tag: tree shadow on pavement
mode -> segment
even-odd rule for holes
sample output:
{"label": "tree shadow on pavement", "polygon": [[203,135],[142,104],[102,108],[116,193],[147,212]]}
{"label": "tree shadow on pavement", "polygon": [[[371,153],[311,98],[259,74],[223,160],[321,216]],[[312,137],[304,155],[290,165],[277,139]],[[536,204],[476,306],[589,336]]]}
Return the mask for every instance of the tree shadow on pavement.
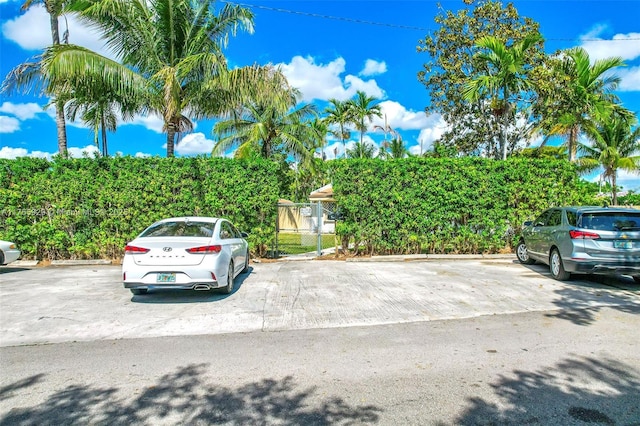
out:
{"label": "tree shadow on pavement", "polygon": [[[211,369],[207,363],[183,367],[173,373],[160,377],[156,383],[143,389],[132,399],[126,399],[117,388],[102,388],[97,386],[73,384],[50,395],[44,402],[28,407],[16,407],[0,419],[0,425],[73,425],[102,424],[106,425],[129,424],[153,425],[162,424],[192,424],[211,425],[222,424],[245,425],[252,424],[309,425],[369,424],[376,423],[382,410],[374,406],[351,406],[339,397],[323,399],[315,395],[315,388],[299,389],[291,376],[278,380],[269,379],[243,385],[235,389],[216,385],[203,379]],[[21,385],[16,384],[8,386],[25,388],[26,378]]]}
{"label": "tree shadow on pavement", "polygon": [[579,425],[590,423],[605,425],[640,425],[640,405],[639,401],[640,377],[639,371],[635,368],[615,360],[580,357],[563,360],[554,366],[533,372],[517,370],[508,376],[500,375],[497,381],[491,385],[496,397],[489,401],[474,397],[469,400],[470,405],[453,424],[460,425],[513,425],[536,424]]}
{"label": "tree shadow on pavement", "polygon": [[560,309],[556,312],[546,315],[549,317],[568,320],[577,325],[585,326],[595,322],[599,311],[604,308],[610,308],[621,312],[635,314],[640,313],[640,288],[637,284],[627,285],[622,281],[616,281],[616,277],[591,277],[582,281],[571,281],[569,286],[555,291],[560,298],[552,302]]}

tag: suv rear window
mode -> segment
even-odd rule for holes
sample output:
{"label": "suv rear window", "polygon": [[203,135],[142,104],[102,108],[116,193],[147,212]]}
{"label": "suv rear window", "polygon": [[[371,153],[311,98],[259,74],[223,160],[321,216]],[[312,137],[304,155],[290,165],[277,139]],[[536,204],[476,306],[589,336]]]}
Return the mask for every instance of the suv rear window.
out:
{"label": "suv rear window", "polygon": [[609,231],[623,231],[640,230],[640,212],[620,213],[612,213],[605,212],[601,213],[584,213],[581,217],[581,227],[587,229],[591,229]]}

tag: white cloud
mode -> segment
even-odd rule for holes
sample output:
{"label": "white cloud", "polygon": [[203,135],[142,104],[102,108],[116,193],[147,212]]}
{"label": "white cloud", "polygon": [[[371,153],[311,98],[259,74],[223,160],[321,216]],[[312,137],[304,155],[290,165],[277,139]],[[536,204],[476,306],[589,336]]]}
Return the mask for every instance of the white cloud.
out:
{"label": "white cloud", "polygon": [[20,121],[14,117],[10,117],[2,115],[0,115],[0,133],[12,133],[20,130]]}
{"label": "white cloud", "polygon": [[605,40],[600,38],[600,35],[608,28],[603,25],[598,25],[589,32],[581,37],[581,45],[589,54],[590,59],[594,60],[612,57],[620,57],[625,60],[632,60],[640,57],[640,33],[616,34],[610,39]]}
{"label": "white cloud", "polygon": [[0,107],[0,112],[6,113],[12,115],[16,117],[22,121],[29,119],[33,119],[38,113],[44,113],[43,107],[36,103],[31,103],[17,104],[10,102],[4,102]]}
{"label": "white cloud", "polygon": [[136,152],[134,156],[136,158],[148,158],[152,156],[153,155],[141,152]]}
{"label": "white cloud", "polygon": [[214,145],[214,141],[206,138],[206,136],[201,132],[189,134],[183,137],[181,141],[176,145],[175,150],[177,154],[184,155],[189,155],[210,154]]}
{"label": "white cloud", "polygon": [[[25,50],[40,50],[52,44],[49,16],[44,7],[40,5],[34,5],[28,9],[25,13],[16,17],[15,19],[6,21],[2,26],[2,33],[4,37],[14,42]],[[60,34],[61,38],[68,27],[69,33],[69,42],[75,44],[88,48],[103,55],[114,58],[95,31],[80,23],[75,16],[67,13],[66,18],[59,18]]]}
{"label": "white cloud", "polygon": [[443,118],[438,114],[433,114],[428,117],[428,125],[421,130],[418,137],[418,144],[409,148],[411,153],[415,155],[419,155],[430,150],[433,146],[434,142],[438,140],[449,127]]}
{"label": "white cloud", "polygon": [[426,114],[422,111],[419,112],[408,110],[396,101],[387,100],[379,103],[383,114],[381,118],[374,118],[373,124],[384,127],[386,114],[387,125],[396,130],[419,130],[433,124],[433,118],[428,118]]}
{"label": "white cloud", "polygon": [[157,133],[163,133],[164,121],[159,117],[155,115],[151,114],[146,116],[138,115],[135,116],[132,121],[122,122],[118,125],[141,125],[148,129],[153,131]]}
{"label": "white cloud", "polygon": [[364,91],[367,95],[382,98],[384,93],[374,80],[364,80],[356,76],[348,74],[342,79],[341,75],[345,73],[346,61],[340,57],[327,64],[316,64],[312,57],[294,56],[289,64],[278,64],[291,85],[299,89],[303,93],[303,102],[310,102],[314,100],[328,100],[332,98],[343,100],[349,99],[355,95],[358,90]]}
{"label": "white cloud", "polygon": [[624,68],[616,70],[615,74],[619,76],[621,80],[617,90],[624,91],[640,91],[640,66],[636,66],[634,67]]}
{"label": "white cloud", "polygon": [[360,75],[365,76],[370,76],[382,74],[387,71],[386,61],[379,62],[371,59],[367,59],[365,63],[365,67],[360,73]]}
{"label": "white cloud", "polygon": [[0,149],[0,158],[7,159],[15,159],[19,157],[34,157],[41,158],[52,159],[53,154],[40,151],[36,151],[28,152],[28,150],[24,148],[14,148],[6,146]]}
{"label": "white cloud", "polygon": [[640,191],[640,177],[638,174],[634,174],[623,170],[619,170],[617,178],[617,185],[621,186],[625,190],[633,190],[636,192]]}
{"label": "white cloud", "polygon": [[0,158],[7,159],[14,159],[19,157],[23,157],[28,155],[28,151],[26,149],[22,148],[14,148],[5,146],[0,149]]}
{"label": "white cloud", "polygon": [[74,158],[81,158],[85,156],[93,157],[97,152],[99,155],[99,149],[94,145],[88,145],[83,148],[73,147],[68,147],[67,151],[70,156]]}

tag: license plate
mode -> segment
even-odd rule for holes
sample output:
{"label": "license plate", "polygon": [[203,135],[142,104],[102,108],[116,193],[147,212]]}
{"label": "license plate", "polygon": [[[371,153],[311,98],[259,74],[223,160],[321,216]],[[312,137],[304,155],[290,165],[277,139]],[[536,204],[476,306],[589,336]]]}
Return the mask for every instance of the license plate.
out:
{"label": "license plate", "polygon": [[176,274],[174,273],[158,273],[157,276],[157,282],[160,283],[172,283],[176,282]]}
{"label": "license plate", "polygon": [[632,249],[633,245],[633,242],[631,241],[626,241],[622,240],[620,241],[614,241],[614,248],[621,249]]}

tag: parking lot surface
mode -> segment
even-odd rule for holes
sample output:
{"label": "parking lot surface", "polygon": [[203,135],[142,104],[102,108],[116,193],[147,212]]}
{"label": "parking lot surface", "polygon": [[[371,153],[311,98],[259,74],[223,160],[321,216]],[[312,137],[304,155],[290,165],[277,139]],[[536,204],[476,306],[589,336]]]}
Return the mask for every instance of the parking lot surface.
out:
{"label": "parking lot surface", "polygon": [[122,286],[120,267],[107,265],[33,267],[0,267],[0,346],[151,337],[358,326],[453,319],[534,311],[558,311],[566,315],[582,310],[608,306],[628,306],[636,312],[640,307],[640,287],[629,277],[590,279],[579,277],[561,283],[550,278],[547,267],[541,265],[523,266],[511,258],[493,259],[451,259],[405,262],[346,262],[313,260],[251,264],[250,272],[236,278],[236,290],[231,295],[192,291],[153,291],[143,296],[134,296]]}

